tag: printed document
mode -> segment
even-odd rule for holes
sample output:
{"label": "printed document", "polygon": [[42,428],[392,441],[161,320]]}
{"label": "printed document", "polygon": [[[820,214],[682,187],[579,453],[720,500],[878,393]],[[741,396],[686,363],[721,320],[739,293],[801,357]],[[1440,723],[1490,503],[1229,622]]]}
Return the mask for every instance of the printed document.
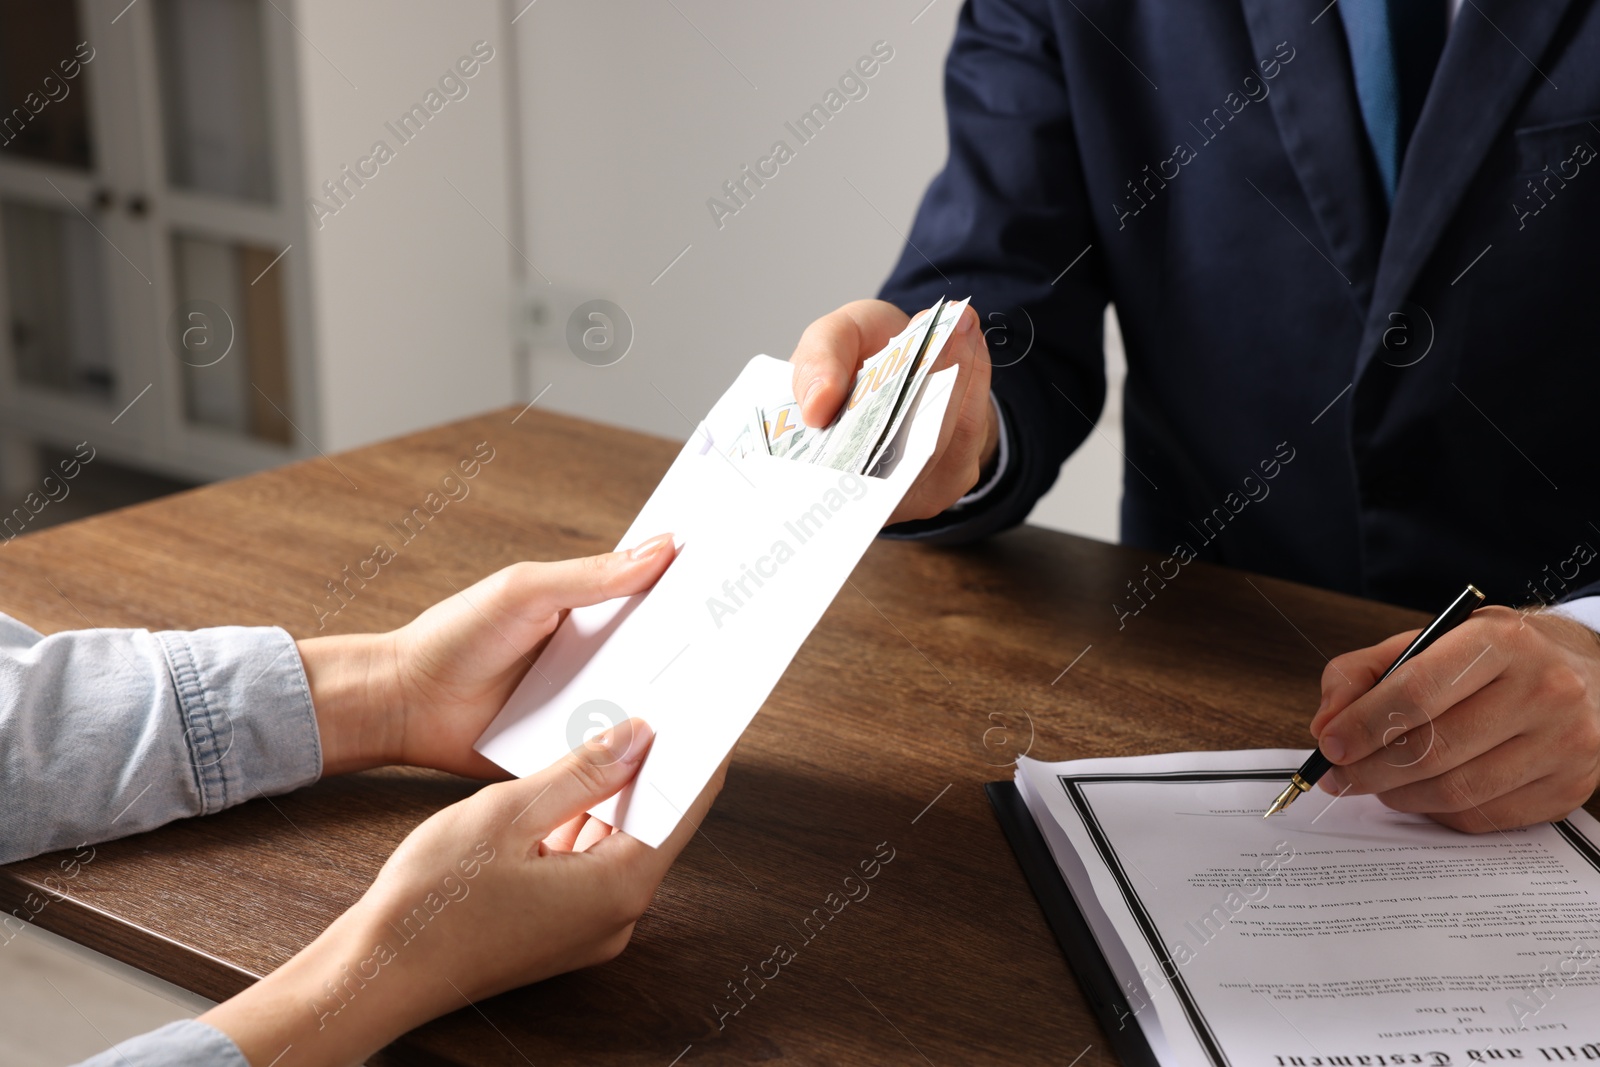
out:
{"label": "printed document", "polygon": [[1022,759],[1016,783],[1129,1003],[1119,1025],[1140,1026],[1163,1064],[1269,1067],[1448,1065],[1502,1061],[1536,1064],[1600,1060],[1600,826],[1581,809],[1560,822],[1482,835],[1461,834],[1420,816],[1392,812],[1373,797],[1310,792],[1284,814],[1263,820],[1262,813],[1309,752],[1264,749],[1047,763]]}

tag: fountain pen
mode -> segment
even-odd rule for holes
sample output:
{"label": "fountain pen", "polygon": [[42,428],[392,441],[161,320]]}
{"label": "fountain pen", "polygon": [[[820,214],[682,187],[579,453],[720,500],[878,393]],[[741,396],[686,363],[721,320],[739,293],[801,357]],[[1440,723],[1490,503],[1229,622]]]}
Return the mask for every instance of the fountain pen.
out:
{"label": "fountain pen", "polygon": [[[1379,684],[1406,662],[1429,647],[1435,640],[1467,619],[1486,599],[1485,594],[1470,583],[1464,591],[1413,640],[1379,678],[1375,684]],[[1268,817],[1282,812],[1301,795],[1311,789],[1332,766],[1331,762],[1317,749],[1291,778],[1289,783],[1273,802],[1263,817]]]}

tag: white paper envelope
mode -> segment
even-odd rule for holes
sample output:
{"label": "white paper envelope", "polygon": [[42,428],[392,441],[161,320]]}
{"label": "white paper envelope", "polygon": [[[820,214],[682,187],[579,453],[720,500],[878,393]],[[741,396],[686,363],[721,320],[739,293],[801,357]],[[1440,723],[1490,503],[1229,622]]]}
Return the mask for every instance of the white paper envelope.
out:
{"label": "white paper envelope", "polygon": [[634,715],[649,720],[657,736],[633,784],[590,813],[655,848],[666,839],[755,715],[810,632],[933,452],[957,371],[952,367],[930,376],[900,432],[882,478],[850,474],[757,453],[735,460],[724,452],[758,405],[790,398],[791,363],[760,355],[750,361],[690,439],[618,545],[630,547],[662,532],[674,532],[681,551],[657,585],[645,594],[572,610],[475,749],[513,774],[526,775],[546,767],[599,730]]}

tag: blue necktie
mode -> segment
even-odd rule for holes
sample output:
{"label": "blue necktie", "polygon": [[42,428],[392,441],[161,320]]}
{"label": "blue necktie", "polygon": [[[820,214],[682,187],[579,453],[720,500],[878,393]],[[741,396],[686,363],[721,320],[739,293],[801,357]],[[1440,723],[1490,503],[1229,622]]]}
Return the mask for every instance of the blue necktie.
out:
{"label": "blue necktie", "polygon": [[1392,205],[1404,151],[1438,62],[1448,27],[1447,0],[1338,0],[1348,43],[1359,104],[1387,202]]}

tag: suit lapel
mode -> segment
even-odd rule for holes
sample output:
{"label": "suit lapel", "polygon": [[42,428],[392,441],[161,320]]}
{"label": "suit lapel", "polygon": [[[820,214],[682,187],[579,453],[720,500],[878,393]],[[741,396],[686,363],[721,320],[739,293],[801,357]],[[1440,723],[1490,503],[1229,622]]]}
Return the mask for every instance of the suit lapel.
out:
{"label": "suit lapel", "polygon": [[1281,141],[1317,221],[1330,256],[1346,279],[1357,315],[1366,320],[1378,264],[1385,209],[1369,164],[1370,149],[1356,96],[1347,47],[1338,11],[1326,0],[1241,0],[1255,54],[1270,56],[1281,41],[1297,50],[1293,61],[1272,84],[1269,102]]}
{"label": "suit lapel", "polygon": [[1391,221],[1383,243],[1376,286],[1357,363],[1358,379],[1381,342],[1391,312],[1400,311],[1417,277],[1491,145],[1530,80],[1544,78],[1536,68],[1571,0],[1463,0],[1411,140],[1399,179]]}

